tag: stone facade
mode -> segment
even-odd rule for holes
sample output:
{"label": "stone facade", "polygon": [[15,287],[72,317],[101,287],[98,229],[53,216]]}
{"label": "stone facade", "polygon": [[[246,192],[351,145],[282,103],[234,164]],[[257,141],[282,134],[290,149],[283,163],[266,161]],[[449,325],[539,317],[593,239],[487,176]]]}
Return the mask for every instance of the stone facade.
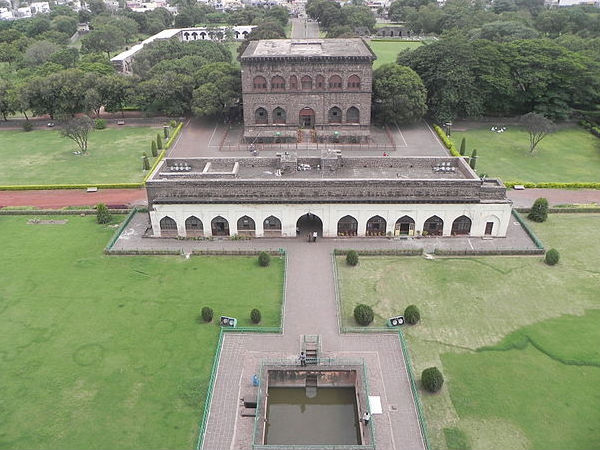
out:
{"label": "stone facade", "polygon": [[299,129],[315,130],[311,138],[318,136],[333,137],[341,141],[364,141],[369,135],[372,86],[372,61],[376,58],[361,39],[330,39],[326,40],[277,40],[252,42],[242,56],[242,87],[244,110],[245,137],[247,141],[269,142],[276,140],[296,142]]}

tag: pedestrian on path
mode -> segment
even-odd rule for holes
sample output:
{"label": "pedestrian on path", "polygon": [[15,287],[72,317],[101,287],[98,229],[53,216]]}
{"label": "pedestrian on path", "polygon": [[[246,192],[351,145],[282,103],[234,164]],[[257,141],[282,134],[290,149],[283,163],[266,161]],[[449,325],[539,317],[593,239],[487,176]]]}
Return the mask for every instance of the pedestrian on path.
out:
{"label": "pedestrian on path", "polygon": [[310,233],[307,234],[307,239],[309,243],[312,242],[312,238]]}
{"label": "pedestrian on path", "polygon": [[306,366],[306,357],[303,351],[300,354],[299,359],[301,367],[302,366]]}
{"label": "pedestrian on path", "polygon": [[313,239],[313,242],[316,242],[317,240],[317,235],[318,235],[317,231],[313,231],[312,235]]}
{"label": "pedestrian on path", "polygon": [[367,426],[369,424],[370,418],[370,414],[367,410],[363,415],[363,421],[365,426]]}

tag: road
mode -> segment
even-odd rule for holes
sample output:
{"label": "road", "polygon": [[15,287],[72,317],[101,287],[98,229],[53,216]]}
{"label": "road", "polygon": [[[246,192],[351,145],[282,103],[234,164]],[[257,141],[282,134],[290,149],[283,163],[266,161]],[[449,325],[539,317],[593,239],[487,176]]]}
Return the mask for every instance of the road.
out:
{"label": "road", "polygon": [[319,27],[318,22],[308,21],[304,19],[292,19],[292,31],[291,35],[292,39],[306,39],[319,38]]}

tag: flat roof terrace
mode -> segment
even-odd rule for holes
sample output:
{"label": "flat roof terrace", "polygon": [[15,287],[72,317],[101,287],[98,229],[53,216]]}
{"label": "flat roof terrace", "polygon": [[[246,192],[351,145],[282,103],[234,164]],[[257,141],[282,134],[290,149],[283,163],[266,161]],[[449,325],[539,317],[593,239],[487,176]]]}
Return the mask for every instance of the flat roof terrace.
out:
{"label": "flat roof terrace", "polygon": [[377,59],[374,54],[361,38],[352,38],[350,39],[304,39],[300,40],[288,39],[274,39],[268,40],[252,41],[244,52],[241,58],[242,62],[246,62],[269,59],[337,59],[356,58],[371,61]]}

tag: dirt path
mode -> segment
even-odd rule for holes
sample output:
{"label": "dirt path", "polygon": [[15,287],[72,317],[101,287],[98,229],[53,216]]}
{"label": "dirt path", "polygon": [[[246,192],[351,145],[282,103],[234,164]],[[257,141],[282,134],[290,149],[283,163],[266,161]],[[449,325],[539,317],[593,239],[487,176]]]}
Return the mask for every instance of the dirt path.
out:
{"label": "dirt path", "polygon": [[102,189],[97,192],[91,193],[79,189],[77,190],[42,190],[20,191],[0,191],[0,207],[13,206],[32,206],[44,209],[56,209],[71,206],[92,206],[100,203],[104,203],[110,206],[124,205],[131,206],[147,204],[146,189]]}

